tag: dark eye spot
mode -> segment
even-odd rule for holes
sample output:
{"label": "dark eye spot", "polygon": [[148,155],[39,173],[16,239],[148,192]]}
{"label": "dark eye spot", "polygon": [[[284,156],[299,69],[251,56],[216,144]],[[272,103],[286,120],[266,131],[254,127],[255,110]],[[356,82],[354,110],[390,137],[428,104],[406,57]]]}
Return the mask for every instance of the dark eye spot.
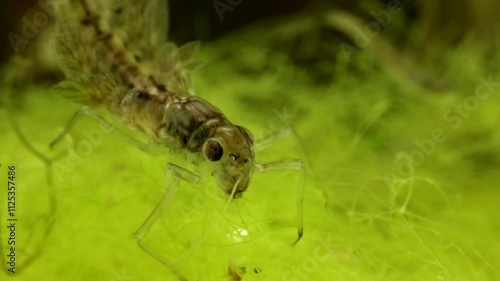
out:
{"label": "dark eye spot", "polygon": [[249,161],[249,159],[245,159],[244,162],[244,163],[248,163]]}
{"label": "dark eye spot", "polygon": [[157,84],[156,87],[159,91],[167,92],[165,91],[167,91],[166,87],[162,84]]}
{"label": "dark eye spot", "polygon": [[237,157],[235,156],[237,155],[231,154],[228,156],[230,157],[232,161],[236,161]]}
{"label": "dark eye spot", "polygon": [[121,15],[123,11],[123,7],[121,7],[114,9],[114,11],[113,12],[117,15]]}
{"label": "dark eye spot", "polygon": [[148,100],[150,97],[149,93],[145,91],[142,91],[137,94],[137,98],[140,100]]}
{"label": "dark eye spot", "polygon": [[207,158],[211,161],[216,161],[220,160],[223,154],[223,149],[221,145],[216,141],[214,140],[208,140],[205,146],[204,152]]}

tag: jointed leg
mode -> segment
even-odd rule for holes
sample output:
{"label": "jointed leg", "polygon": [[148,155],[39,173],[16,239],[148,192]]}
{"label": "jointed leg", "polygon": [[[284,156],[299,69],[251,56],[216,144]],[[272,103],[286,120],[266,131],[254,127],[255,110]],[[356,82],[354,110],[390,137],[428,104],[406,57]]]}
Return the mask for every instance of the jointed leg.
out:
{"label": "jointed leg", "polygon": [[80,120],[82,116],[86,116],[99,123],[115,131],[128,142],[139,149],[149,154],[154,155],[159,154],[158,147],[148,143],[144,143],[127,134],[116,128],[113,124],[102,117],[97,112],[93,110],[88,106],[84,106],[76,112],[75,112],[68,123],[63,130],[50,144],[50,148],[54,148],[74,127],[79,120]]}
{"label": "jointed leg", "polygon": [[286,127],[281,129],[268,136],[263,139],[257,141],[254,145],[254,150],[258,152],[263,150],[280,140],[295,134],[294,133],[292,127],[288,126]]}
{"label": "jointed leg", "polygon": [[255,164],[255,172],[261,172],[283,170],[301,170],[301,179],[297,191],[297,230],[298,236],[296,240],[291,244],[294,245],[300,240],[303,235],[303,204],[305,181],[305,169],[302,160],[283,160],[264,164]]}
{"label": "jointed leg", "polygon": [[[310,159],[309,159],[302,141],[298,134],[292,126],[288,124],[284,127],[263,139],[257,141],[254,145],[254,150],[257,152],[261,151],[273,145],[279,141],[288,137],[292,137],[294,140],[301,154],[306,166],[310,168],[312,167]],[[313,170],[310,171],[313,172]]]}
{"label": "jointed leg", "polygon": [[[256,172],[260,172],[282,170],[301,170],[301,179],[298,187],[297,200],[297,227],[298,237],[292,245],[296,244],[301,238],[303,234],[303,202],[305,182],[305,169],[303,160],[283,160],[265,164],[255,164]],[[287,126],[267,137],[255,143],[254,148],[257,151],[262,150],[272,145],[278,141],[290,136],[294,137],[300,149],[306,160],[307,160],[306,154],[302,143],[295,130],[289,124]]]}
{"label": "jointed leg", "polygon": [[174,198],[177,187],[179,183],[179,179],[183,180],[189,183],[196,184],[200,180],[199,176],[183,168],[168,162],[166,170],[166,188],[162,197],[152,212],[135,233],[134,236],[139,247],[166,266],[177,276],[179,280],[183,281],[187,280],[185,276],[169,261],[164,258],[157,252],[142,242],[142,240],[147,234],[160,215],[164,207]]}

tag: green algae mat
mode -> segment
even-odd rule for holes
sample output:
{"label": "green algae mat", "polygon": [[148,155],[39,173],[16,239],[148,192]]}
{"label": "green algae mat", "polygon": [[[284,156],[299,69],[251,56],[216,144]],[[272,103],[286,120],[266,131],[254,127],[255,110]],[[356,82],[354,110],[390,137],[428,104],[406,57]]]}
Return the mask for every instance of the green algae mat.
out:
{"label": "green algae mat", "polygon": [[[85,118],[52,150],[49,146],[80,106],[53,94],[50,83],[35,83],[28,79],[2,85],[0,114],[0,237],[1,253],[0,280],[153,281],[176,280],[174,273],[153,257],[152,252],[175,266],[189,280],[233,280],[452,281],[494,281],[500,279],[500,183],[498,174],[500,166],[500,88],[499,55],[481,51],[473,42],[460,43],[452,48],[432,47],[443,65],[435,66],[430,58],[420,59],[418,50],[400,55],[383,48],[382,36],[374,36],[363,49],[352,43],[320,40],[313,17],[299,16],[278,23],[268,22],[243,29],[202,46],[199,55],[206,64],[194,73],[193,82],[197,95],[216,105],[234,123],[247,127],[258,140],[291,128],[296,132],[270,144],[256,154],[257,163],[302,158],[305,166],[303,212],[296,213],[302,174],[297,169],[254,173],[249,189],[226,207],[227,200],[211,177],[198,186],[181,182],[173,199],[167,204],[143,241],[147,251],[138,246],[134,234],[152,211],[164,192],[166,164],[171,160],[165,155],[151,156],[131,145],[116,131]],[[292,246],[297,236],[297,219],[302,214],[304,223],[304,236]],[[116,118],[102,111],[120,129],[127,130]],[[4,66],[6,76],[15,72],[14,66]],[[342,24],[325,16],[325,24]],[[340,14],[333,18],[349,20],[349,16]]]}

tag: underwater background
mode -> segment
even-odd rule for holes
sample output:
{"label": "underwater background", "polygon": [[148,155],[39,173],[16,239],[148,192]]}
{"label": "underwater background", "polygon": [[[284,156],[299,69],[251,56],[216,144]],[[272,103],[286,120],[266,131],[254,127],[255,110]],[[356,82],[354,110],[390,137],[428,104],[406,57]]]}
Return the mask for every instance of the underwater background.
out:
{"label": "underwater background", "polygon": [[[176,265],[191,280],[378,280],[495,281],[500,279],[500,70],[498,0],[429,1],[394,0],[330,1],[261,1],[235,0],[197,1],[170,1],[170,40],[180,45],[193,40],[203,41],[197,57],[204,61],[204,66],[192,74],[196,94],[219,107],[232,122],[249,128],[258,140],[291,126],[298,136],[285,138],[256,155],[259,164],[282,159],[303,159],[306,164],[304,207],[304,236],[295,246],[299,173],[293,170],[255,174],[248,191],[221,216],[226,200],[217,194],[217,185],[209,180],[200,187],[182,183],[172,204],[167,207],[144,241]],[[1,18],[0,169],[0,280],[51,280],[156,281],[177,279],[168,269],[138,247],[132,235],[155,207],[163,191],[167,157],[152,157],[127,144],[120,136],[88,119],[79,123],[69,137],[51,151],[49,144],[81,106],[51,93],[51,88],[63,78],[50,47],[53,17],[47,7],[51,1],[4,2]],[[11,264],[9,189],[15,183],[15,274]]]}

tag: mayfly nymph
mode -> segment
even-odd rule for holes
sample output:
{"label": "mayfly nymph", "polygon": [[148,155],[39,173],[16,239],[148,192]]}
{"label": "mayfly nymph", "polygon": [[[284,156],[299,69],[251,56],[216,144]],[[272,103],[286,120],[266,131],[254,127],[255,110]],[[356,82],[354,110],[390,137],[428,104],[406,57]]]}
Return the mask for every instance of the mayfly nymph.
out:
{"label": "mayfly nymph", "polygon": [[[279,161],[260,165],[255,162],[254,141],[251,133],[244,127],[232,124],[218,108],[193,93],[188,74],[200,64],[192,58],[198,48],[198,43],[189,43],[179,48],[167,41],[167,2],[162,0],[140,1],[129,0],[117,1],[79,0],[59,5],[57,16],[57,35],[55,39],[55,50],[66,79],[54,87],[57,93],[83,105],[82,109],[75,114],[63,131],[50,145],[55,145],[69,132],[80,116],[87,116],[97,121],[109,123],[92,108],[101,105],[128,125],[144,133],[150,140],[150,144],[144,144],[122,132],[118,132],[127,140],[141,149],[152,153],[150,145],[165,147],[174,154],[181,154],[196,167],[202,167],[209,175],[198,174],[202,170],[194,172],[172,163],[167,163],[167,190],[155,209],[135,234],[140,246],[171,269],[182,280],[186,279],[169,262],[161,259],[142,244],[141,240],[157,218],[161,208],[173,195],[179,179],[196,185],[203,176],[212,176],[223,192],[229,196],[228,204],[234,198],[240,197],[248,188],[253,172],[284,169],[303,169],[302,160]],[[298,240],[302,235],[301,203],[302,197],[302,187],[300,187],[298,205]]]}

